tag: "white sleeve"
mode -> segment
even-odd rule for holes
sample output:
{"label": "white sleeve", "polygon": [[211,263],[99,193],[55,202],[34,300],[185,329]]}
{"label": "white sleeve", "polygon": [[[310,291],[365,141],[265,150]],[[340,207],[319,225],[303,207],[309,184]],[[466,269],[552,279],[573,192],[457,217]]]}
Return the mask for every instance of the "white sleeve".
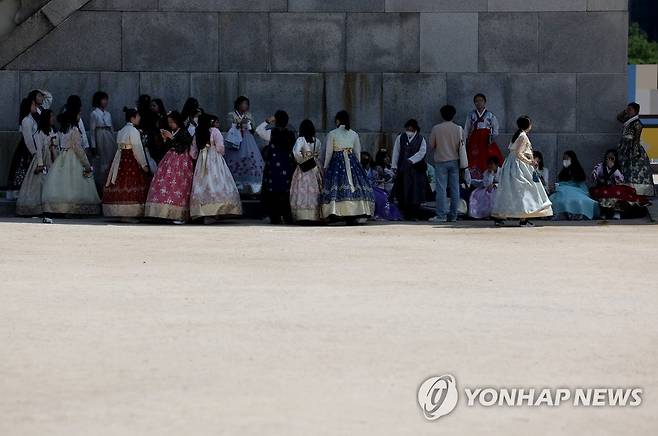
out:
{"label": "white sleeve", "polygon": [[100,124],[98,118],[96,111],[95,109],[90,115],[90,120],[89,131],[91,139],[91,145],[94,149],[96,146],[96,129],[99,125]]}
{"label": "white sleeve", "polygon": [[268,123],[266,122],[262,122],[256,129],[256,133],[265,141],[270,142],[271,140],[271,130],[267,130]]}
{"label": "white sleeve", "polygon": [[331,161],[333,154],[333,145],[332,141],[333,135],[331,132],[327,135],[325,146],[325,151],[324,168],[327,169]]}
{"label": "white sleeve", "polygon": [[427,144],[424,138],[423,138],[419,151],[410,158],[411,161],[415,164],[419,163],[420,162],[425,158],[427,150]]}
{"label": "white sleeve", "polygon": [[393,149],[391,161],[391,168],[393,169],[397,169],[397,164],[399,159],[400,149],[400,145],[401,135],[398,135],[396,138]]}
{"label": "white sleeve", "polygon": [[87,150],[90,146],[83,120],[81,118],[78,124],[78,128],[81,134],[81,147]]}
{"label": "white sleeve", "polygon": [[491,136],[495,138],[496,137],[499,135],[500,125],[499,127],[499,122],[497,118],[493,113],[492,116],[492,127]]}
{"label": "white sleeve", "polygon": [[353,146],[353,152],[357,160],[360,161],[361,146],[359,134],[355,131],[353,131],[355,135],[355,138]]}
{"label": "white sleeve", "polygon": [[30,119],[30,115],[24,117],[21,123],[21,133],[26,146],[32,155],[36,154],[37,149]]}
{"label": "white sleeve", "polygon": [[471,121],[471,117],[470,112],[467,116],[464,126],[464,131],[465,129],[466,134],[470,136],[471,131],[472,127]]}
{"label": "white sleeve", "polygon": [[302,163],[303,161],[303,156],[302,152],[304,143],[305,143],[305,139],[303,137],[299,137],[296,142],[293,149],[293,154],[295,158],[295,159],[298,163]]}

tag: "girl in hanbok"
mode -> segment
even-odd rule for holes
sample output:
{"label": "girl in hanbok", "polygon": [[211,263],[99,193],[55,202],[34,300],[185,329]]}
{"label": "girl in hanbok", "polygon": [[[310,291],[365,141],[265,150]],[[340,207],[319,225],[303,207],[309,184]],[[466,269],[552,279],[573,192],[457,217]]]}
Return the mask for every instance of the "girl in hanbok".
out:
{"label": "girl in hanbok", "polygon": [[96,215],[100,213],[100,201],[93,177],[93,171],[82,145],[82,136],[78,127],[79,123],[79,113],[64,111],[58,118],[61,128],[58,137],[60,150],[49,172],[45,182],[42,195],[44,212],[50,214]]}
{"label": "girl in hanbok", "polygon": [[547,192],[547,193],[551,193],[552,189],[549,169],[545,167],[544,159],[543,154],[539,151],[533,149],[533,158],[535,170],[536,170],[539,177]]}
{"label": "girl in hanbok", "polygon": [[372,188],[364,170],[359,161],[361,146],[358,134],[351,129],[349,114],[345,111],[339,111],[335,118],[335,124],[337,128],[328,134],[326,140],[325,172],[321,197],[322,210],[324,218],[344,220],[351,224],[362,218],[368,218],[374,214],[375,206],[375,198]]}
{"label": "girl in hanbok", "polygon": [[634,188],[624,184],[625,180],[620,168],[616,150],[612,149],[607,151],[602,162],[596,165],[592,173],[592,177],[594,185],[590,192],[592,197],[599,202],[601,210],[601,214],[603,218],[611,218],[617,220],[621,219],[621,214],[630,212],[643,206],[648,202],[646,197],[638,196]]}
{"label": "girl in hanbok", "polygon": [[153,98],[149,104],[149,109],[146,113],[146,118],[140,115],[141,119],[140,124],[140,130],[144,139],[143,143],[147,157],[147,159],[151,158],[156,164],[160,162],[168,150],[166,148],[160,131],[168,128],[167,113],[163,101],[159,98]]}
{"label": "girl in hanbok", "polygon": [[520,220],[520,227],[534,227],[533,223],[528,220],[534,218],[549,217],[553,215],[551,204],[545,189],[534,167],[532,146],[527,134],[531,129],[532,123],[529,117],[523,116],[517,120],[518,131],[514,134],[509,148],[511,153],[503,165],[500,177],[500,182],[496,193],[492,215],[496,220],[496,226],[504,225],[504,219],[511,218],[516,218]]}
{"label": "girl in hanbok", "polygon": [[290,194],[290,202],[293,220],[297,222],[317,222],[322,220],[322,213],[319,201],[322,188],[322,168],[319,161],[321,146],[321,142],[316,136],[316,129],[311,120],[305,119],[300,125],[298,138],[293,149],[293,153],[297,164],[292,180]]}
{"label": "girl in hanbok", "polygon": [[554,219],[579,220],[586,219],[591,220],[597,218],[600,214],[598,202],[592,199],[589,195],[589,190],[586,183],[586,174],[574,151],[566,151],[563,156],[563,168],[559,174],[558,179],[559,183],[556,188],[556,191],[550,197],[552,204],[554,215]]}
{"label": "girl in hanbok", "polygon": [[497,187],[500,181],[501,170],[499,158],[493,155],[488,161],[488,169],[484,172],[482,180],[482,185],[474,190],[470,196],[469,202],[468,213],[471,218],[478,219],[484,219],[490,217],[494,206]]}
{"label": "girl in hanbok", "polygon": [[181,112],[184,122],[184,126],[188,131],[191,137],[194,137],[196,129],[198,125],[199,118],[203,111],[200,107],[200,104],[196,98],[190,97],[185,102]]}
{"label": "girl in hanbok", "polygon": [[650,160],[641,142],[643,125],[639,117],[640,111],[640,105],[636,103],[632,103],[627,106],[626,110],[618,115],[618,121],[624,123],[622,137],[617,151],[619,162],[619,166],[624,177],[625,183],[635,189],[637,194],[643,196],[653,196],[654,192],[653,173]]}
{"label": "girl in hanbok", "polygon": [[499,131],[499,123],[495,115],[490,111],[486,107],[487,100],[485,94],[477,94],[474,98],[475,109],[468,114],[465,125],[465,132],[467,136],[467,148],[469,167],[472,179],[481,180],[483,172],[487,169],[489,157],[496,156],[500,162],[504,162],[504,158],[499,147],[494,140],[498,135]]}
{"label": "girl in hanbok", "polygon": [[190,215],[190,200],[194,171],[194,163],[190,153],[192,138],[184,125],[184,121],[180,113],[172,110],[168,115],[169,130],[165,130],[161,133],[168,151],[160,163],[150,187],[145,208],[145,216],[169,220],[176,224],[184,224]]}
{"label": "girl in hanbok", "polygon": [[137,109],[130,108],[124,108],[126,124],[117,134],[118,148],[115,153],[106,183],[103,198],[103,214],[107,217],[111,217],[127,219],[135,219],[144,216],[145,205],[150,185],[151,176],[140,133],[137,128],[142,120]]}
{"label": "girl in hanbok", "polygon": [[190,207],[192,219],[202,218],[206,221],[225,216],[238,216],[242,214],[242,209],[240,197],[237,187],[223,156],[225,151],[224,140],[220,131],[212,126],[215,120],[213,116],[203,113],[199,118],[192,145],[191,154],[197,162],[193,180]]}
{"label": "girl in hanbok", "polygon": [[[395,173],[391,167],[389,155],[387,150],[384,148],[378,151],[375,158],[374,167],[373,171],[367,171],[363,160],[364,152],[360,153],[362,157],[361,162],[367,174],[372,187],[375,200],[375,210],[373,215],[375,219],[391,221],[401,221],[403,218],[398,206],[391,200],[391,193],[394,187]],[[368,162],[372,161],[370,154],[366,153]]]}
{"label": "girl in hanbok", "polygon": [[72,95],[67,98],[65,106],[65,112],[67,112],[78,118],[77,127],[81,135],[81,144],[82,148],[92,156],[96,154],[95,148],[91,148],[89,140],[87,135],[87,131],[84,123],[81,117],[82,107],[82,102],[81,98],[77,95]]}
{"label": "girl in hanbok", "polygon": [[31,164],[21,187],[16,207],[16,211],[17,215],[26,216],[34,216],[43,214],[43,203],[42,198],[43,186],[48,173],[48,169],[52,166],[56,156],[56,151],[58,144],[58,136],[54,128],[55,121],[55,116],[53,112],[49,110],[43,110],[39,119],[39,124],[38,129],[34,137],[36,151]]}
{"label": "girl in hanbok", "polygon": [[97,167],[95,171],[95,176],[97,185],[102,188],[105,183],[117,149],[116,138],[114,132],[111,115],[107,108],[109,100],[108,94],[99,90],[94,95],[92,101],[92,105],[94,109],[91,113],[89,129],[90,129],[91,146],[96,152],[97,156]]}
{"label": "girl in hanbok", "polygon": [[34,137],[37,131],[38,127],[37,121],[39,118],[37,111],[37,104],[34,98],[26,98],[21,101],[19,115],[19,130],[21,138],[15,151],[10,165],[8,191],[10,193],[9,197],[13,198],[13,191],[17,191],[21,189],[22,184],[28,172],[30,166],[36,153],[36,145]]}
{"label": "girl in hanbok", "polygon": [[240,192],[246,194],[256,194],[261,191],[264,165],[263,157],[254,137],[254,123],[252,115],[249,111],[250,103],[248,98],[241,96],[235,102],[233,112],[228,114],[228,122],[231,127],[225,139],[226,147],[226,160]]}
{"label": "girl in hanbok", "polygon": [[393,194],[405,218],[414,221],[420,219],[420,206],[427,200],[429,193],[429,184],[427,176],[427,164],[425,160],[427,149],[426,139],[421,135],[418,123],[414,118],[405,123],[405,131],[396,138],[393,149],[392,168],[395,173],[395,182],[393,190]]}

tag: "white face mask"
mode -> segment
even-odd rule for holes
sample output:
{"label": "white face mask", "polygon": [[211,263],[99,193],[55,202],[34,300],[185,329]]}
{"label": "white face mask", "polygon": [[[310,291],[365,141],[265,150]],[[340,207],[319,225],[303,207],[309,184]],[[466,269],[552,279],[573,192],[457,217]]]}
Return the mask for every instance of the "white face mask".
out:
{"label": "white face mask", "polygon": [[416,134],[415,132],[411,132],[407,131],[406,134],[408,138],[408,139],[412,139]]}
{"label": "white face mask", "polygon": [[570,159],[567,159],[563,160],[563,167],[566,168],[570,167],[571,165],[571,161]]}

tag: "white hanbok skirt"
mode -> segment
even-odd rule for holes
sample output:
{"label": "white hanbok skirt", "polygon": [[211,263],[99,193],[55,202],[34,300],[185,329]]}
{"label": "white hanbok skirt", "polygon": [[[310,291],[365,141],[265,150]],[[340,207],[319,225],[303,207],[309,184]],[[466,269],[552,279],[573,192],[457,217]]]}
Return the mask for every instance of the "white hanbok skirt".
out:
{"label": "white hanbok skirt", "polygon": [[238,216],[242,214],[242,209],[240,195],[233,177],[222,155],[212,148],[206,148],[201,151],[198,158],[193,180],[190,204],[190,214],[192,218],[230,216]]}
{"label": "white hanbok skirt", "polygon": [[100,214],[101,208],[101,202],[93,178],[83,176],[84,167],[72,149],[66,149],[57,157],[50,170],[44,185],[42,195],[44,212],[49,213],[85,215],[93,215]]}

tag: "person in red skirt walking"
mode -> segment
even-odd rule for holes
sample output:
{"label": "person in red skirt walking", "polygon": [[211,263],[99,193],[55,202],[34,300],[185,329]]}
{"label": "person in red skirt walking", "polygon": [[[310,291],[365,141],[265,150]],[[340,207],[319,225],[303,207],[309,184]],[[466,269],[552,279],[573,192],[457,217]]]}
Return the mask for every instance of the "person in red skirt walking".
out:
{"label": "person in red skirt walking", "polygon": [[483,174],[487,169],[490,157],[497,157],[502,166],[504,159],[499,147],[494,140],[498,136],[499,130],[499,123],[495,115],[485,107],[487,100],[485,94],[477,94],[474,98],[475,109],[468,114],[465,125],[465,132],[467,136],[467,148],[470,173],[473,180],[482,180]]}
{"label": "person in red skirt walking", "polygon": [[112,162],[103,195],[103,214],[107,217],[134,219],[143,216],[150,183],[150,172],[140,134],[136,127],[140,125],[140,116],[136,108],[124,108],[126,124],[117,134],[118,149]]}

